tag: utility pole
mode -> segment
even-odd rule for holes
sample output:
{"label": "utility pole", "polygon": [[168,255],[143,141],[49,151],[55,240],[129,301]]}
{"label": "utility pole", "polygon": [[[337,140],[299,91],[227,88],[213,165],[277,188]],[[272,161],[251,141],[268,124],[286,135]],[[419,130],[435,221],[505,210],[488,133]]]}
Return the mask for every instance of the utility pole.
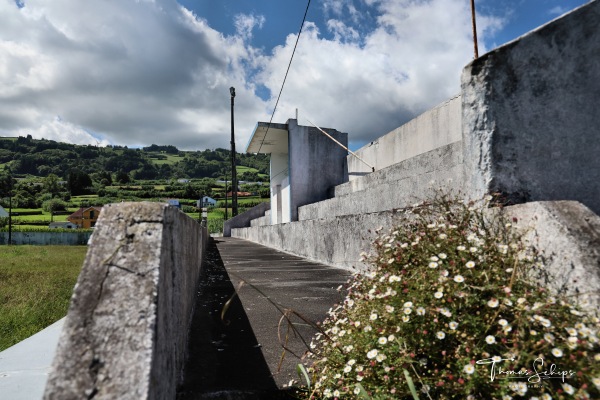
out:
{"label": "utility pole", "polygon": [[225,180],[225,220],[229,219],[228,218],[228,211],[227,188],[227,177]]}
{"label": "utility pole", "polygon": [[235,149],[234,126],[234,108],[235,88],[230,86],[231,102],[231,153],[232,175],[232,217],[234,217],[238,214],[237,193],[237,180],[236,163],[235,156],[236,152]]}
{"label": "utility pole", "polygon": [[477,59],[478,57],[478,42],[477,38],[476,21],[475,0],[471,0],[471,4],[472,24],[473,35],[474,47],[474,58]]}

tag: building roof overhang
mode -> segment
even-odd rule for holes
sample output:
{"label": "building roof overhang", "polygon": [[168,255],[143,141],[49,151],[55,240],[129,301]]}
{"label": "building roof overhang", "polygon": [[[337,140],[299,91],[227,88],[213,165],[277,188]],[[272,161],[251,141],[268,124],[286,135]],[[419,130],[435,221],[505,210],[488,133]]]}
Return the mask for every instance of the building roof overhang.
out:
{"label": "building roof overhang", "polygon": [[246,148],[247,153],[261,154],[282,153],[288,153],[288,125],[286,124],[271,123],[265,122],[258,122]]}

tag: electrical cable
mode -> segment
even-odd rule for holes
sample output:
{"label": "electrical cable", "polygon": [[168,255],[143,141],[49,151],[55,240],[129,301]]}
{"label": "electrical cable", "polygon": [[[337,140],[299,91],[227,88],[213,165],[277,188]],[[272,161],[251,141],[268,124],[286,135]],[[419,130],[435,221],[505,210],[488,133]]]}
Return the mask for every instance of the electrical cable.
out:
{"label": "electrical cable", "polygon": [[306,18],[309,8],[311,0],[308,0],[307,6],[304,15],[299,31],[293,51],[289,62],[279,94],[273,111],[267,129],[263,138],[260,146],[258,152],[259,154],[266,138],[276,110],[284,87],[293,59],[302,31]]}

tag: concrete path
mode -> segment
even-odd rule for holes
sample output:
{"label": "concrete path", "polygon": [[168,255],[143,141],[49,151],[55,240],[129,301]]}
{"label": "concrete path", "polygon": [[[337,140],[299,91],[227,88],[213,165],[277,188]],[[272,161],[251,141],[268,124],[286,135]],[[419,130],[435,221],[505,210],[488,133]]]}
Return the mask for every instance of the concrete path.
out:
{"label": "concrete path", "polygon": [[21,400],[36,400],[42,398],[46,382],[60,334],[64,322],[64,318],[32,336],[1,352],[0,353],[0,399]]}
{"label": "concrete path", "polygon": [[[290,331],[286,342],[288,324],[284,322],[280,325],[282,314],[272,303],[280,304],[280,309],[293,310],[309,321],[319,322],[325,318],[327,310],[343,298],[336,288],[346,282],[350,272],[312,262],[250,242],[234,238],[215,238],[209,247],[207,263],[200,284],[190,343],[188,363],[184,372],[184,383],[179,392],[178,399],[265,399],[288,398],[285,392],[280,390],[292,379],[297,379],[296,366],[300,360],[290,352],[283,350],[282,343],[299,357],[306,351],[306,345]],[[291,316],[292,323],[309,344],[315,330],[297,316]],[[237,290],[238,296],[231,297],[242,280],[242,287]],[[229,306],[224,305],[231,299]]]}

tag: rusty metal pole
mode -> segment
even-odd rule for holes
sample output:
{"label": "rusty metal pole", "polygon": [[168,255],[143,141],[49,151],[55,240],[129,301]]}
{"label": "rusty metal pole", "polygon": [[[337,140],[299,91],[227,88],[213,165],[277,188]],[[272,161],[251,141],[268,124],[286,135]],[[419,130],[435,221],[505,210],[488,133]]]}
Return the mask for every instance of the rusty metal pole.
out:
{"label": "rusty metal pole", "polygon": [[476,21],[475,0],[471,0],[471,4],[472,24],[473,37],[474,45],[474,58],[477,59],[478,57],[478,41],[477,36]]}

